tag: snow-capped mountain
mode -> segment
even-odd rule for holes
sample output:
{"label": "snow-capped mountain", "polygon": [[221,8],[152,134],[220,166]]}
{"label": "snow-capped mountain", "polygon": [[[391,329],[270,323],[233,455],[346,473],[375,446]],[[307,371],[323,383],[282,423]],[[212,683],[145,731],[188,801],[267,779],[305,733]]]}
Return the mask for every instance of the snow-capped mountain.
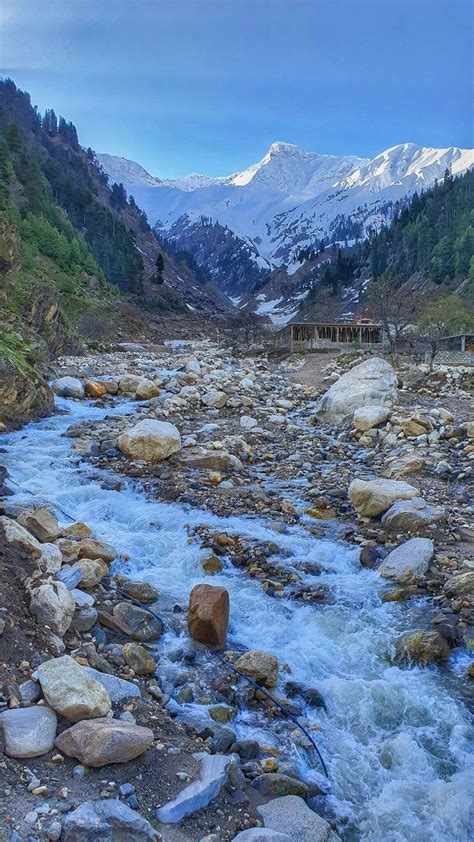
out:
{"label": "snow-capped mountain", "polygon": [[[474,151],[456,148],[434,149],[409,143],[393,146],[371,159],[354,156],[334,156],[307,152],[292,144],[278,142],[272,145],[262,160],[242,172],[216,178],[193,174],[183,179],[163,180],[153,177],[136,163],[109,155],[99,155],[98,159],[113,181],[121,181],[164,236],[170,236],[182,247],[191,251],[199,264],[209,250],[203,247],[202,218],[232,231],[232,249],[236,250],[235,240],[242,239],[246,252],[259,271],[266,265],[271,267],[286,265],[290,273],[299,266],[298,255],[301,249],[316,244],[320,239],[339,240],[341,229],[359,239],[389,220],[393,204],[419,190],[432,186],[436,179],[442,179],[447,166],[456,176],[474,164]],[[225,281],[226,270],[223,264],[220,279],[218,260],[212,271],[217,281]],[[249,287],[256,279],[249,276]],[[216,237],[210,225],[209,235]]]}

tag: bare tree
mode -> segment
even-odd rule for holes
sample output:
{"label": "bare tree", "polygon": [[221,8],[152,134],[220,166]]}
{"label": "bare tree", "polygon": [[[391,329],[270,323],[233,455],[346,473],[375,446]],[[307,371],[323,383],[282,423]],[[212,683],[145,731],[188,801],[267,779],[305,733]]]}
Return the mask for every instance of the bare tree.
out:
{"label": "bare tree", "polygon": [[402,344],[407,327],[415,324],[420,306],[420,301],[419,297],[409,293],[398,285],[394,277],[390,273],[386,273],[376,280],[372,281],[369,288],[368,301],[374,316],[382,324],[391,348],[392,357],[396,358]]}

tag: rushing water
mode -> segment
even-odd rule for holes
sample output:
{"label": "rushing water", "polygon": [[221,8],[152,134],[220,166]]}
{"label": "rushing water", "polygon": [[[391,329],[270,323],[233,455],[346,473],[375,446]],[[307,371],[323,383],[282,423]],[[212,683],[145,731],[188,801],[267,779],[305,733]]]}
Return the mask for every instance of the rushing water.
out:
{"label": "rushing water", "polygon": [[[71,439],[60,436],[71,423],[98,420],[109,414],[132,414],[134,405],[124,402],[106,411],[81,402],[58,400],[59,407],[69,409],[68,415],[57,415],[3,437],[5,465],[17,483],[90,525],[99,537],[114,544],[127,559],[121,565],[130,575],[155,583],[162,592],[185,605],[191,586],[203,580],[201,562],[208,552],[189,540],[189,527],[201,524],[277,544],[282,551],[281,563],[297,566],[299,561],[316,561],[324,570],[315,582],[327,585],[336,598],[332,605],[318,606],[266,597],[259,582],[230,566],[211,580],[228,588],[231,601],[230,643],[271,651],[291,667],[291,678],[319,689],[327,703],[327,712],[307,710],[305,716],[322,726],[316,737],[328,764],[331,784],[327,803],[341,821],[340,832],[344,839],[379,842],[466,842],[473,837],[474,778],[470,751],[471,723],[448,671],[432,668],[401,669],[391,664],[388,654],[395,634],[420,623],[420,613],[429,609],[418,603],[416,622],[413,609],[394,603],[382,603],[379,595],[384,586],[375,572],[359,568],[358,550],[345,544],[316,539],[297,526],[280,533],[270,529],[263,519],[251,517],[221,518],[194,508],[148,500],[137,484],[126,483],[122,491],[105,490],[91,475],[90,466],[74,455]],[[260,735],[272,743],[271,725]],[[245,715],[236,724],[245,731]],[[307,774],[322,782],[316,773],[307,769]]]}

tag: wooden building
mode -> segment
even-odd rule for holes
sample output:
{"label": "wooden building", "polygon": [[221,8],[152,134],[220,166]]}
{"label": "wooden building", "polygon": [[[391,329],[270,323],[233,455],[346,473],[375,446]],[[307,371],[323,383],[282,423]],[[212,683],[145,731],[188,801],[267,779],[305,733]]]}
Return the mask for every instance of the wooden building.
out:
{"label": "wooden building", "polygon": [[291,323],[277,333],[274,338],[274,344],[275,348],[287,349],[291,351],[313,351],[330,348],[343,348],[354,343],[361,347],[381,346],[384,342],[384,336],[383,325],[363,320],[358,323],[353,322],[327,323]]}

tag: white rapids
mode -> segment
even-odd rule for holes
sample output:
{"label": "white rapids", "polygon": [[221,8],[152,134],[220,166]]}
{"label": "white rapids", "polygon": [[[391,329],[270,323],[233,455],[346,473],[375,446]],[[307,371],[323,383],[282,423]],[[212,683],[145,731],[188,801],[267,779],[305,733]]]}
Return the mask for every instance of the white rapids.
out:
{"label": "white rapids", "polygon": [[[328,766],[330,779],[329,807],[339,821],[339,832],[346,842],[465,842],[474,837],[474,776],[472,768],[472,724],[449,671],[436,667],[403,669],[392,665],[388,656],[395,635],[413,626],[412,611],[404,605],[380,602],[380,594],[384,587],[374,571],[360,569],[356,547],[315,538],[296,526],[282,533],[271,530],[262,518],[248,517],[221,518],[194,508],[148,500],[137,483],[125,482],[122,491],[105,490],[92,476],[97,471],[73,453],[71,439],[60,436],[71,423],[99,420],[107,415],[133,413],[133,404],[124,402],[106,411],[81,402],[59,399],[56,404],[70,413],[49,418],[2,437],[2,459],[15,483],[88,524],[100,538],[111,542],[125,558],[122,565],[126,572],[153,583],[184,606],[192,586],[203,579],[201,561],[208,553],[189,538],[189,528],[200,524],[277,544],[282,550],[281,564],[314,560],[325,570],[316,582],[329,586],[336,599],[334,604],[321,606],[268,598],[259,583],[231,566],[211,580],[228,588],[231,602],[230,640],[247,647],[271,651],[292,669],[287,677],[319,689],[327,704],[327,711],[305,711],[307,718],[322,727],[315,735]],[[272,742],[271,726],[267,726],[266,742]],[[18,491],[17,500],[26,500],[30,496]],[[418,606],[418,625],[423,606]],[[314,780],[323,780],[309,771]]]}

